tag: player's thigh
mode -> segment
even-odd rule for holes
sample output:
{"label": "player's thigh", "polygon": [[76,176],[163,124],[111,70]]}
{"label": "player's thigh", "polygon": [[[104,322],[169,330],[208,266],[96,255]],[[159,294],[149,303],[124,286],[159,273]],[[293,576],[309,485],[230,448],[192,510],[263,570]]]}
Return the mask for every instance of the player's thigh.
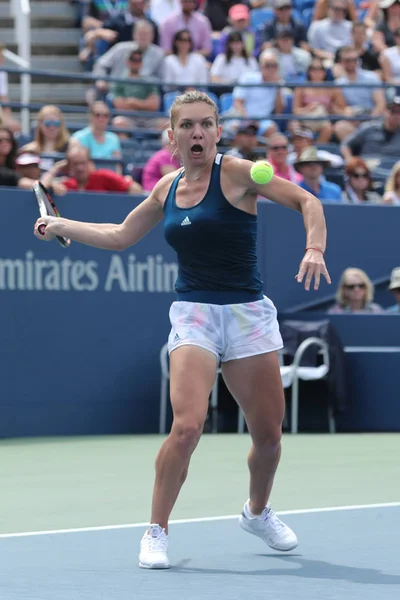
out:
{"label": "player's thigh", "polygon": [[217,366],[217,358],[215,354],[199,346],[193,345],[183,345],[170,352],[170,394],[175,426],[184,426],[202,427],[207,416],[209,396],[215,381]]}
{"label": "player's thigh", "polygon": [[244,413],[249,432],[255,443],[262,443],[266,440],[273,443],[280,441],[281,431],[285,408],[285,400],[279,366],[278,353],[274,351],[240,359],[228,361],[222,365],[222,372],[226,385]]}

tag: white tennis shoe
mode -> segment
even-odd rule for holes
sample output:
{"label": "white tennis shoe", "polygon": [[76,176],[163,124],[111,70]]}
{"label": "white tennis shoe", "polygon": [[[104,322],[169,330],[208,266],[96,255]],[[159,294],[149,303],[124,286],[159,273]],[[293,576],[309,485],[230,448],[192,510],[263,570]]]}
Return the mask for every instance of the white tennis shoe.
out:
{"label": "white tennis shoe", "polygon": [[152,524],[142,537],[140,548],[139,561],[139,567],[149,569],[167,569],[171,566],[167,555],[168,547],[168,536],[163,528],[157,524]]}
{"label": "white tennis shoe", "polygon": [[298,541],[294,532],[280,520],[268,504],[260,516],[252,517],[250,511],[248,502],[247,501],[239,518],[239,525],[246,531],[261,538],[265,543],[275,550],[284,551],[292,550],[297,547]]}

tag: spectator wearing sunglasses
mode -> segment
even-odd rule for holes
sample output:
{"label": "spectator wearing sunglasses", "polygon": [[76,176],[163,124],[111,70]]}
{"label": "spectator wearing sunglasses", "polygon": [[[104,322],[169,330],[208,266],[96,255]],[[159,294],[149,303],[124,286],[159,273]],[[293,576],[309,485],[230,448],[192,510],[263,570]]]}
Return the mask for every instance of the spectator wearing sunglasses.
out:
{"label": "spectator wearing sunglasses", "polygon": [[374,287],[371,280],[363,270],[356,268],[347,268],[342,274],[336,296],[336,304],[327,311],[332,314],[345,313],[380,313],[384,311],[381,306],[373,302],[374,294]]}
{"label": "spectator wearing sunglasses", "polygon": [[382,203],[382,197],[371,189],[373,183],[370,171],[365,161],[358,157],[354,158],[350,159],[346,165],[345,174],[346,183],[344,192],[343,193],[343,198],[346,203],[355,204],[365,204]]}
{"label": "spectator wearing sunglasses", "polygon": [[193,43],[190,32],[186,29],[178,31],[174,36],[172,47],[172,53],[164,59],[163,80],[165,84],[169,84],[167,90],[175,89],[173,84],[187,84],[191,83],[204,84],[208,84],[209,74],[208,67],[206,59],[200,54],[193,51]]}
{"label": "spectator wearing sunglasses", "polygon": [[387,311],[392,314],[400,314],[400,267],[397,267],[392,270],[389,286],[388,289],[393,295],[396,303],[388,308]]}
{"label": "spectator wearing sunglasses", "polygon": [[82,129],[74,133],[72,138],[78,141],[81,145],[89,150],[90,155],[93,160],[98,159],[112,159],[121,157],[121,147],[119,138],[116,134],[107,130],[110,120],[110,112],[106,104],[102,101],[98,101],[93,103],[90,109],[89,126]]}
{"label": "spectator wearing sunglasses", "polygon": [[210,21],[206,16],[196,9],[196,0],[180,0],[181,7],[180,11],[172,14],[162,23],[159,29],[160,37],[160,44],[166,53],[171,53],[173,40],[175,33],[183,29],[189,29],[193,42],[193,49],[207,57],[212,54],[212,31]]}
{"label": "spectator wearing sunglasses", "polygon": [[20,153],[29,153],[41,156],[40,167],[42,172],[49,170],[53,165],[56,159],[50,158],[52,154],[65,152],[67,148],[70,137],[65,125],[63,112],[57,107],[52,105],[44,105],[37,115],[37,125],[35,131],[34,140],[21,148]]}
{"label": "spectator wearing sunglasses", "polygon": [[288,164],[289,144],[287,137],[282,134],[278,133],[272,135],[268,140],[268,149],[267,158],[271,165],[273,166],[275,175],[282,178],[297,184],[303,180],[303,176],[295,170],[292,166]]}

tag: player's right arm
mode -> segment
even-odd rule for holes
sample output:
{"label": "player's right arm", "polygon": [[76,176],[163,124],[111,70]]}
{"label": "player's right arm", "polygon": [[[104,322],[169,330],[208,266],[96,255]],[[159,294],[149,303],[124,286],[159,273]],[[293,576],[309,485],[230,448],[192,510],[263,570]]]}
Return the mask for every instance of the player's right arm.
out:
{"label": "player's right arm", "polygon": [[[88,223],[55,217],[40,217],[35,224],[34,231],[35,236],[42,240],[51,241],[56,235],[65,237],[83,244],[110,250],[123,250],[139,241],[163,218],[163,206],[159,199],[160,189],[164,187],[161,180],[155,187],[150,196],[132,211],[121,224],[108,224]],[[41,235],[38,230],[40,224],[45,224],[45,234]]]}

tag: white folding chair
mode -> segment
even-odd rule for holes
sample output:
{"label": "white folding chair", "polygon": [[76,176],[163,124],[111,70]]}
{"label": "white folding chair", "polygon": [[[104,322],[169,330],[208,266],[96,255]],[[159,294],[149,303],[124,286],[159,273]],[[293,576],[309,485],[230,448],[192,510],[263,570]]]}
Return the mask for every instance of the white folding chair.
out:
{"label": "white folding chair", "polygon": [[[161,349],[160,354],[161,376],[160,410],[159,425],[159,433],[166,434],[167,407],[168,405],[168,392],[170,375],[169,370],[169,365],[168,344],[166,343]],[[210,403],[211,409],[211,429],[212,433],[218,433],[218,391],[219,375],[221,371],[219,367],[217,370],[215,382],[211,392],[211,399]]]}
{"label": "white folding chair", "polygon": [[[291,433],[298,433],[299,394],[299,381],[316,381],[324,378],[329,371],[330,365],[328,344],[323,340],[317,337],[310,337],[303,341],[297,349],[291,364],[286,366],[281,364],[280,368],[283,386],[285,388],[292,387],[291,412]],[[309,367],[301,366],[301,361],[306,350],[313,345],[319,346],[319,353],[322,357],[323,363],[316,367]],[[336,427],[334,413],[332,405],[328,402],[328,420],[330,433],[335,433]]]}

